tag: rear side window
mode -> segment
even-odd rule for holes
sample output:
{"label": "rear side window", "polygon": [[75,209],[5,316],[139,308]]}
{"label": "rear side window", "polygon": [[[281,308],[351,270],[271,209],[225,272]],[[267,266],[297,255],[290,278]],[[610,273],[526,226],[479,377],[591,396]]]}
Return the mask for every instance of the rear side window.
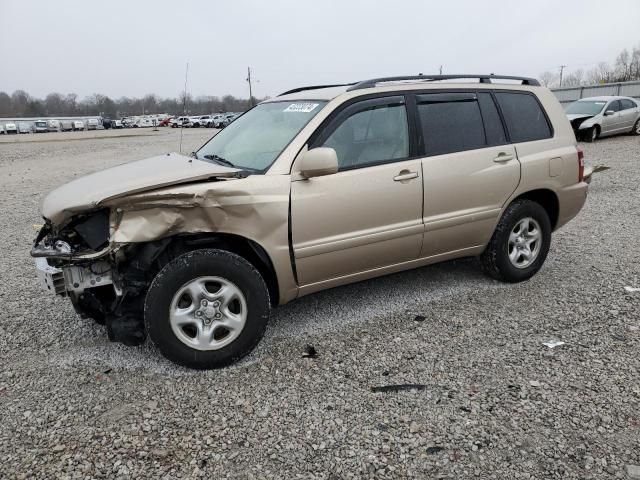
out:
{"label": "rear side window", "polygon": [[551,138],[552,132],[546,117],[540,105],[534,95],[526,93],[518,93],[496,92],[496,96],[505,120],[506,126],[512,143],[525,142]]}
{"label": "rear side window", "polygon": [[473,94],[466,99],[447,101],[447,95],[434,94],[418,95],[418,113],[422,131],[422,141],[426,155],[437,155],[486,147],[486,140],[479,105]]}
{"label": "rear side window", "polygon": [[637,105],[632,101],[627,99],[624,99],[620,100],[621,104],[623,110],[636,108]]}

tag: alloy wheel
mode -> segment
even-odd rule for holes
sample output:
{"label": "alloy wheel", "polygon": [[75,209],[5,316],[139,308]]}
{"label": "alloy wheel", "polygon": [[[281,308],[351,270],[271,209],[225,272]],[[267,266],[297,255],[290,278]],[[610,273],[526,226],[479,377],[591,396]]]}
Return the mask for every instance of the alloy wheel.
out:
{"label": "alloy wheel", "polygon": [[220,349],[234,341],[241,333],[246,323],[247,317],[247,304],[245,296],[235,284],[224,278],[212,276],[195,278],[183,285],[174,295],[170,305],[169,321],[173,332],[181,342],[194,349],[207,351]]}
{"label": "alloy wheel", "polygon": [[517,222],[510,233],[508,243],[508,252],[509,258],[513,266],[521,269],[529,267],[536,259],[540,251],[542,243],[542,230],[538,222],[531,217],[526,217]]}

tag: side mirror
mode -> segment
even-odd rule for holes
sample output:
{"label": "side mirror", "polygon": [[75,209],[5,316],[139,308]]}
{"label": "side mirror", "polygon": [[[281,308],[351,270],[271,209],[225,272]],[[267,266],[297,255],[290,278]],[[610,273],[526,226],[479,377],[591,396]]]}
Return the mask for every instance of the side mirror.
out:
{"label": "side mirror", "polygon": [[323,176],[333,174],[338,172],[338,161],[336,151],[332,148],[324,147],[320,147],[306,151],[299,164],[300,174],[307,179],[314,177]]}
{"label": "side mirror", "polygon": [[605,111],[604,115],[607,116],[613,115],[615,112],[612,110],[608,110],[606,111]]}

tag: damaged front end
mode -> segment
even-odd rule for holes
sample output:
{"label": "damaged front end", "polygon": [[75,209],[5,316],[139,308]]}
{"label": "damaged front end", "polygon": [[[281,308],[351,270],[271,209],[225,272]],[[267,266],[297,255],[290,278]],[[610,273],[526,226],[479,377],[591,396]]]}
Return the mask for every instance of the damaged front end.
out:
{"label": "damaged front end", "polygon": [[68,297],[79,314],[85,318],[92,318],[100,324],[105,324],[110,340],[130,345],[140,345],[145,339],[143,320],[143,301],[147,280],[143,272],[148,266],[138,264],[140,260],[132,261],[134,250],[140,250],[140,246],[119,246],[109,242],[111,221],[109,208],[75,216],[61,227],[55,227],[49,220],[41,227],[30,253],[35,259],[38,277],[42,287],[53,294]]}
{"label": "damaged front end", "polygon": [[575,135],[578,140],[581,140],[586,134],[594,125],[594,115],[568,115],[569,120]]}
{"label": "damaged front end", "polygon": [[[31,256],[35,258],[38,277],[42,286],[52,294],[68,297],[79,314],[106,325],[110,340],[136,346],[145,340],[143,316],[145,293],[156,272],[151,267],[168,242],[150,234],[145,243],[136,243],[130,239],[123,238],[119,231],[124,213],[122,208],[116,208],[111,202],[123,201],[133,195],[170,186],[214,181],[218,178],[233,178],[238,170],[212,164],[176,154],[168,154],[118,166],[77,179],[51,192],[44,200],[42,210],[45,223],[40,230],[31,249]],[[153,222],[143,224],[142,230],[152,230]]]}
{"label": "damaged front end", "polygon": [[287,175],[248,175],[238,169],[175,154],[171,154],[121,165],[77,179],[51,192],[42,203],[42,215],[45,221],[31,249],[42,286],[52,294],[68,297],[79,314],[105,324],[110,340],[136,346],[144,341],[146,336],[144,321],[146,295],[158,273],[172,260],[189,251],[201,248],[219,248],[241,255],[256,266],[269,282],[274,301],[285,302],[296,297],[298,290],[292,267],[288,237],[288,218],[290,179]]}

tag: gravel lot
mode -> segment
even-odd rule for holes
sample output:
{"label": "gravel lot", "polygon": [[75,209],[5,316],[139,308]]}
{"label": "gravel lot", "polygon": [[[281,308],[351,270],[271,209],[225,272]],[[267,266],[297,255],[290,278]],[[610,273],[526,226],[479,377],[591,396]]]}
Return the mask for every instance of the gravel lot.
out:
{"label": "gravel lot", "polygon": [[[533,280],[519,285],[504,285],[483,277],[474,259],[451,262],[336,289],[304,298],[278,309],[259,349],[240,364],[220,371],[192,372],[172,365],[148,344],[134,349],[108,342],[104,328],[76,317],[68,301],[41,293],[28,252],[40,202],[47,191],[71,178],[115,164],[178,149],[178,132],[165,129],[129,137],[0,143],[0,259],[2,308],[0,326],[0,478],[280,478],[453,478],[523,479],[528,478],[634,478],[633,465],[640,465],[640,292],[628,292],[625,287],[640,287],[640,138],[616,137],[585,145],[587,163],[609,165],[611,169],[594,177],[586,207],[574,221],[555,234],[546,266]],[[185,152],[204,142],[211,130],[185,130]],[[409,383],[422,385],[402,392],[372,392],[372,387]],[[315,346],[318,358],[301,358],[307,343]],[[567,343],[551,349],[542,343],[556,340]]]}

